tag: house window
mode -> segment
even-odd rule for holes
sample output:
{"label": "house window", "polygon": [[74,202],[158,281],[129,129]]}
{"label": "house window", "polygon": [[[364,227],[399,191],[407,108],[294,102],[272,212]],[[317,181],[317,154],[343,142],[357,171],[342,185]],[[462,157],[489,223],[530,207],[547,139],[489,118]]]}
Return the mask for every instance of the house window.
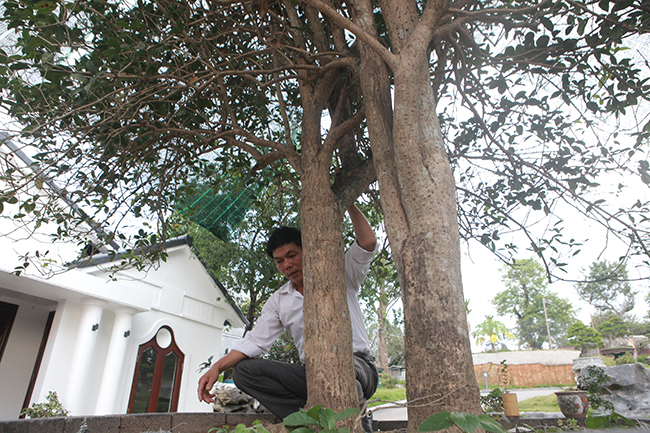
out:
{"label": "house window", "polygon": [[129,413],[163,412],[173,412],[177,410],[184,356],[177,346],[171,329],[165,326],[159,329],[155,337],[146,343],[142,344],[139,348],[128,410]]}

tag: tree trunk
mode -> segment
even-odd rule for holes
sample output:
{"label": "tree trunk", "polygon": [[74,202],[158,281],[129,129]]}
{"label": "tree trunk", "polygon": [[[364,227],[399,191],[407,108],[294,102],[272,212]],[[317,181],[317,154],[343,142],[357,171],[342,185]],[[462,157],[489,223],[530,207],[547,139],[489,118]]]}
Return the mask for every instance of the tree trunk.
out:
{"label": "tree trunk", "polygon": [[426,55],[403,55],[393,66],[395,103],[391,114],[389,70],[375,53],[362,46],[361,80],[373,153],[388,236],[400,279],[405,323],[405,360],[407,388],[409,432],[415,432],[420,424],[433,413],[448,410],[458,412],[481,413],[478,385],[474,376],[460,268],[460,247],[454,177],[449,163],[435,109],[435,100],[431,88]]}
{"label": "tree trunk", "polygon": [[387,307],[383,300],[384,289],[382,285],[380,292],[377,311],[378,321],[378,346],[379,358],[378,369],[383,370],[383,372],[387,372],[388,367],[387,344],[387,338],[386,311]]}
{"label": "tree trunk", "polygon": [[[418,403],[408,407],[409,431],[416,431],[420,423],[433,413],[445,410],[480,413],[479,389],[474,375],[460,268],[460,249],[455,184],[435,109],[435,102],[430,83],[427,57],[414,55],[403,59],[394,70],[394,119],[393,140],[395,176],[400,189],[398,198],[382,197],[382,204],[387,220],[388,234],[400,277],[404,310],[406,359],[407,399]],[[407,225],[401,225],[402,214],[407,219]],[[395,213],[400,224],[396,226],[393,221]]]}
{"label": "tree trunk", "polygon": [[345,288],[344,251],[342,232],[342,213],[331,189],[329,174],[330,157],[321,153],[320,136],[320,121],[321,111],[317,104],[305,98],[303,118],[302,143],[303,150],[301,159],[302,167],[301,224],[303,249],[304,309],[304,345],[306,362],[308,397],[306,408],[319,404],[338,412],[346,408],[359,407],[353,365],[351,324]]}

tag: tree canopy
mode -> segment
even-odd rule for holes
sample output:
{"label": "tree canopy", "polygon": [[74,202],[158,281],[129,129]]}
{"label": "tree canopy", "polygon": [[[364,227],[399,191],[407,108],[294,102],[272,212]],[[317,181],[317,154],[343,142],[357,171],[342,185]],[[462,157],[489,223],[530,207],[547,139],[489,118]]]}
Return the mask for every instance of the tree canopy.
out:
{"label": "tree canopy", "polygon": [[576,350],[581,350],[584,355],[591,349],[594,349],[598,347],[602,347],[604,344],[603,338],[597,330],[587,326],[580,321],[575,321],[569,328],[567,332],[567,340],[569,344],[573,345]]}
{"label": "tree canopy", "polygon": [[584,273],[585,281],[577,283],[575,287],[581,299],[593,306],[600,313],[608,313],[613,314],[622,319],[635,307],[635,297],[638,291],[634,290],[629,280],[626,264],[619,262],[611,262],[604,260],[592,263],[589,267],[589,271]]}
{"label": "tree canopy", "polygon": [[509,339],[514,339],[515,337],[506,325],[499,321],[494,319],[493,316],[487,315],[484,321],[477,325],[472,335],[476,339],[476,343],[482,347],[488,341],[493,351],[496,351],[496,344],[498,340]]}
{"label": "tree canopy", "polygon": [[549,342],[545,310],[548,317],[548,326],[551,332],[552,341],[561,340],[566,334],[569,327],[575,320],[575,310],[569,301],[548,290],[548,284],[544,268],[538,263],[531,259],[516,260],[512,265],[507,265],[502,268],[503,275],[502,280],[508,289],[498,293],[492,301],[495,306],[499,315],[505,315],[515,317],[517,329],[516,334],[520,344],[535,349],[541,349],[543,342]]}

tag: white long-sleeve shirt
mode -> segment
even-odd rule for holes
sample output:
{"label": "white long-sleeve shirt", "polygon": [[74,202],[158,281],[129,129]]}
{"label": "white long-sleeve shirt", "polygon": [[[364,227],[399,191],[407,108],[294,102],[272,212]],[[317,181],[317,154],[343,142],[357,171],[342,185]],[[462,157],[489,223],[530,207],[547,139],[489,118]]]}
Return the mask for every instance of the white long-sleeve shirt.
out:
{"label": "white long-sleeve shirt", "polygon": [[[305,362],[303,335],[303,296],[294,287],[293,283],[288,282],[272,295],[265,304],[254,328],[246,334],[244,338],[235,344],[232,349],[241,352],[250,358],[256,358],[268,352],[273,343],[286,331],[292,336],[299,352],[301,361]],[[347,300],[351,318],[353,338],[353,352],[371,353],[367,333],[358,299],[358,291],[367,274],[372,259],[378,247],[371,251],[366,251],[355,241],[345,255],[345,274],[347,293]]]}

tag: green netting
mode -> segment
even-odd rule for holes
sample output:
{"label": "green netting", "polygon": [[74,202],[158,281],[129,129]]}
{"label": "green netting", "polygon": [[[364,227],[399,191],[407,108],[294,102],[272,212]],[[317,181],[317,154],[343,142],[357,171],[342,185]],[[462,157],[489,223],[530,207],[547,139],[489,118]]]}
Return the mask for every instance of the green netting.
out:
{"label": "green netting", "polygon": [[231,184],[223,185],[217,192],[212,186],[206,186],[203,191],[189,201],[189,205],[180,212],[187,216],[193,221],[208,230],[223,241],[228,241],[233,231],[241,223],[261,189],[259,182],[246,186]]}

